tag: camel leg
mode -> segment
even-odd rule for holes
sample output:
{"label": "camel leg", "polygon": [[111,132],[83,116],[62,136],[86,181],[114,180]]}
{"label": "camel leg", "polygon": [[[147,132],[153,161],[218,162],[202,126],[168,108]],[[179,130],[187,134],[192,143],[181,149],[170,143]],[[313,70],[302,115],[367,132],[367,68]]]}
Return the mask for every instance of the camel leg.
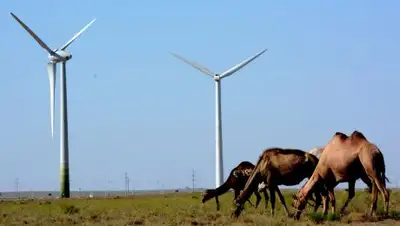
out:
{"label": "camel leg", "polygon": [[257,208],[262,198],[260,194],[256,189],[254,192],[254,193],[256,197],[256,201],[255,208]]}
{"label": "camel leg", "polygon": [[240,192],[240,190],[236,189],[234,189],[234,200],[239,196]]}
{"label": "camel leg", "polygon": [[[385,186],[384,187],[385,181],[384,183],[385,178],[382,178],[374,177],[373,180],[376,186],[380,192],[382,196],[385,203],[384,212],[385,216],[389,215],[388,214],[389,206],[389,194]],[[375,204],[375,208],[374,213],[376,210],[376,206]]]}
{"label": "camel leg", "polygon": [[[298,220],[307,203],[308,199],[310,195],[317,186],[319,186],[318,183],[320,183],[320,176],[314,171],[313,175],[312,175],[303,187],[299,190],[297,195],[296,195],[298,199],[293,207],[297,208],[294,218],[296,220]],[[272,193],[271,195],[270,193],[271,197],[272,199]],[[323,205],[326,206],[328,205]]]}
{"label": "camel leg", "polygon": [[316,191],[314,192],[315,198],[314,212],[317,212],[318,208],[321,206],[322,200],[321,193],[318,191]]}
{"label": "camel leg", "polygon": [[[367,167],[366,172],[369,178],[373,184],[373,190],[375,186],[377,188],[381,194],[383,198],[385,203],[384,211],[385,217],[388,213],[389,205],[389,194],[386,188],[385,183],[385,178],[377,175],[376,171],[377,170],[368,168]],[[377,199],[377,191],[372,191],[372,198],[371,203],[370,216],[375,215],[376,211],[376,203],[375,199]]]}
{"label": "camel leg", "polygon": [[249,198],[247,201],[250,205],[250,206],[254,207],[254,205]]}
{"label": "camel leg", "polygon": [[[313,194],[314,194],[316,198],[314,199],[315,198],[311,195],[310,194],[308,201],[307,199],[307,203],[311,206],[314,207],[314,212],[316,211],[321,204],[321,199],[319,195],[319,201],[318,198],[318,194],[316,190],[314,190]],[[320,203],[317,203],[318,202]]]}
{"label": "camel leg", "polygon": [[283,196],[281,192],[280,191],[279,187],[277,186],[276,185],[276,189],[275,189],[278,194],[280,200],[282,204],[283,205],[287,216],[291,216],[292,215],[289,211],[287,207]]}
{"label": "camel leg", "polygon": [[368,188],[368,192],[371,193],[372,191],[372,187],[373,185],[371,181],[367,175],[363,175],[362,177],[361,175],[361,180],[366,184]]}
{"label": "camel leg", "polygon": [[274,186],[270,186],[269,184],[268,188],[270,193],[271,211],[271,215],[273,216],[274,215],[275,205],[276,196],[275,195],[275,188]]}
{"label": "camel leg", "polygon": [[322,197],[323,203],[323,215],[327,215],[328,214],[329,200],[329,196],[326,195]]}
{"label": "camel leg", "polygon": [[333,188],[329,188],[328,190],[328,194],[331,204],[331,209],[332,213],[335,213],[336,211],[336,202],[335,197],[334,190]]}
{"label": "camel leg", "polygon": [[350,201],[354,198],[355,194],[355,185],[356,181],[355,180],[353,181],[349,181],[348,184],[348,197],[340,211],[340,214],[343,214],[345,209],[348,205]]}
{"label": "camel leg", "polygon": [[373,181],[371,195],[371,204],[369,212],[370,217],[371,216],[373,216],[377,207],[377,205],[378,193],[377,195],[378,190],[376,185]]}
{"label": "camel leg", "polygon": [[[235,189],[234,192],[234,200],[236,200],[236,199],[239,195],[241,192],[241,190],[237,189]],[[252,206],[254,206],[251,201],[252,200],[248,199],[247,202],[250,202],[248,203]]]}
{"label": "camel leg", "polygon": [[269,197],[266,189],[264,189],[263,192],[265,200],[265,209],[267,209],[268,205]]}
{"label": "camel leg", "polygon": [[215,196],[216,203],[217,209],[218,212],[220,209],[220,205],[219,201],[218,196]]}
{"label": "camel leg", "polygon": [[315,205],[315,213],[322,204],[322,209],[324,213],[327,213],[329,206],[329,198],[328,191],[323,181],[318,181],[315,188],[314,189],[314,195],[316,196]]}
{"label": "camel leg", "polygon": [[[378,169],[379,165],[377,161],[378,159],[374,159],[373,156],[365,156],[364,158],[360,158],[360,160],[364,168],[366,173],[371,181],[377,188],[383,197],[385,204],[384,211],[385,217],[388,213],[389,207],[389,194],[386,188],[385,184],[384,168],[380,170]],[[374,214],[376,211],[376,206],[372,202],[371,205],[370,215]],[[381,167],[385,167],[384,166],[383,158],[381,164],[383,164]],[[374,199],[373,196],[372,199]]]}

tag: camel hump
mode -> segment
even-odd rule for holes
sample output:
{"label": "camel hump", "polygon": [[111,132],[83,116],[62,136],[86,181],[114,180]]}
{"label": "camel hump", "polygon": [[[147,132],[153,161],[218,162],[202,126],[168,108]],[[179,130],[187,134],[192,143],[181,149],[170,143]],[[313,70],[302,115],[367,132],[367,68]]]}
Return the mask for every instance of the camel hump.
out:
{"label": "camel hump", "polygon": [[349,137],[347,135],[341,132],[336,132],[334,136],[334,137],[338,137],[342,140],[345,140]]}
{"label": "camel hump", "polygon": [[264,153],[268,153],[268,151],[270,151],[269,153],[277,154],[290,155],[295,155],[299,156],[304,155],[305,152],[299,149],[287,148],[269,148],[271,149],[267,149]]}
{"label": "camel hump", "polygon": [[241,176],[246,176],[250,175],[255,166],[250,162],[248,161],[243,161],[237,165],[232,171],[231,174],[235,177],[237,178]]}
{"label": "camel hump", "polygon": [[243,161],[240,163],[239,164],[237,167],[254,167],[254,164],[250,163],[252,162],[247,161]]}
{"label": "camel hump", "polygon": [[361,139],[366,140],[366,137],[360,132],[356,130],[351,134],[351,138]]}

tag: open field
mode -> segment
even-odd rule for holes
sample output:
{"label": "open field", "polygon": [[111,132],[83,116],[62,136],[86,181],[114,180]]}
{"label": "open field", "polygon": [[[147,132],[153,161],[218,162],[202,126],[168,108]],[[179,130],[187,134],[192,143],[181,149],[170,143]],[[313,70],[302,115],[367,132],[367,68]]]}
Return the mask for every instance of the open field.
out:
{"label": "open field", "polygon": [[[161,195],[142,195],[127,197],[101,198],[94,199],[42,200],[2,201],[0,205],[0,225],[18,225],[22,224],[35,225],[294,225],[312,225],[318,222],[319,215],[311,214],[311,207],[309,207],[308,212],[303,214],[300,221],[296,222],[286,217],[278,201],[276,205],[277,210],[273,218],[270,214],[270,209],[265,209],[263,199],[257,210],[246,203],[246,208],[237,220],[231,218],[233,193],[228,193],[220,197],[221,211],[216,211],[215,200],[210,200],[202,207],[200,193],[183,193],[179,192]],[[343,225],[348,223],[362,225],[400,225],[400,191],[392,191],[391,196],[390,215],[389,219],[366,219],[363,214],[369,209],[369,195],[359,190],[348,208],[348,213],[338,219],[329,219],[322,223],[326,225]],[[346,192],[337,190],[336,195],[338,210],[346,198]],[[291,196],[294,190],[284,190],[285,195],[289,209],[292,210],[291,203]],[[378,206],[378,211],[383,209],[380,196]],[[255,203],[254,196],[251,201]]]}

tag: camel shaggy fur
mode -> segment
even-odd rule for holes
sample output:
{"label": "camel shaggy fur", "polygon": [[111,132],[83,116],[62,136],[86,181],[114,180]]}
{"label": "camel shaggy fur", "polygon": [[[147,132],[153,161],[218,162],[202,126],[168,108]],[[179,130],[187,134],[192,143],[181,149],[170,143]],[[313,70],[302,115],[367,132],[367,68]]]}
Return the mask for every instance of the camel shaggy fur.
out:
{"label": "camel shaggy fur", "polygon": [[[261,154],[253,172],[247,182],[244,189],[234,202],[236,204],[237,208],[234,214],[237,218],[243,209],[243,205],[246,200],[248,200],[252,193],[257,190],[257,185],[264,181],[270,191],[271,213],[274,214],[275,204],[275,192],[277,192],[280,200],[284,208],[287,215],[289,216],[290,214],[285,203],[284,198],[277,186],[282,185],[291,186],[299,184],[303,180],[310,177],[318,163],[318,159],[315,156],[301,150],[295,149],[272,148],[268,148]],[[321,203],[321,197],[318,191],[315,191],[316,201],[315,210],[317,210]]]}
{"label": "camel shaggy fur", "polygon": [[[369,214],[372,215],[376,213],[378,189],[382,195],[385,202],[384,212],[387,216],[389,208],[389,194],[386,188],[386,184],[385,180],[388,181],[385,175],[385,166],[383,154],[376,145],[368,141],[366,137],[359,131],[354,131],[350,137],[340,132],[336,132],[332,139],[328,143],[325,148],[317,166],[312,176],[302,188],[298,192],[294,201],[293,205],[297,210],[295,219],[299,219],[302,211],[305,207],[307,199],[313,190],[322,183],[327,190],[332,207],[332,212],[335,212],[335,202],[334,189],[339,183],[344,182],[354,183],[358,178],[368,177],[372,184],[371,203]],[[341,214],[355,194],[354,186],[349,187],[349,196],[341,210]],[[328,203],[328,199],[324,193],[324,214],[327,214]]]}
{"label": "camel shaggy fur", "polygon": [[[255,166],[251,162],[243,161],[236,166],[230,173],[227,180],[219,187],[215,189],[207,189],[203,194],[202,202],[203,204],[207,201],[215,197],[217,208],[219,211],[220,207],[218,196],[222,195],[232,189],[234,190],[234,198],[237,198],[240,192],[244,187]],[[254,191],[256,198],[256,203],[255,207],[257,208],[262,198],[258,191]],[[269,198],[266,189],[259,191],[264,193],[265,201],[265,206],[267,209],[268,200]],[[250,200],[247,201],[253,206]]]}

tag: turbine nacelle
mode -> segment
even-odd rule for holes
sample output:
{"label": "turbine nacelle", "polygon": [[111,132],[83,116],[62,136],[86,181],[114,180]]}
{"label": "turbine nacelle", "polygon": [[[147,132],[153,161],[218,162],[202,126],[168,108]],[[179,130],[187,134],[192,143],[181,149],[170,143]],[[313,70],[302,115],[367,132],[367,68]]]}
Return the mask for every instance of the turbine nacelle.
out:
{"label": "turbine nacelle", "polygon": [[216,74],[212,77],[214,81],[220,81],[222,78],[218,75],[220,74]]}
{"label": "turbine nacelle", "polygon": [[56,49],[55,54],[49,54],[48,58],[49,58],[50,61],[54,63],[63,62],[70,60],[72,58],[72,54],[64,50],[57,50]]}

